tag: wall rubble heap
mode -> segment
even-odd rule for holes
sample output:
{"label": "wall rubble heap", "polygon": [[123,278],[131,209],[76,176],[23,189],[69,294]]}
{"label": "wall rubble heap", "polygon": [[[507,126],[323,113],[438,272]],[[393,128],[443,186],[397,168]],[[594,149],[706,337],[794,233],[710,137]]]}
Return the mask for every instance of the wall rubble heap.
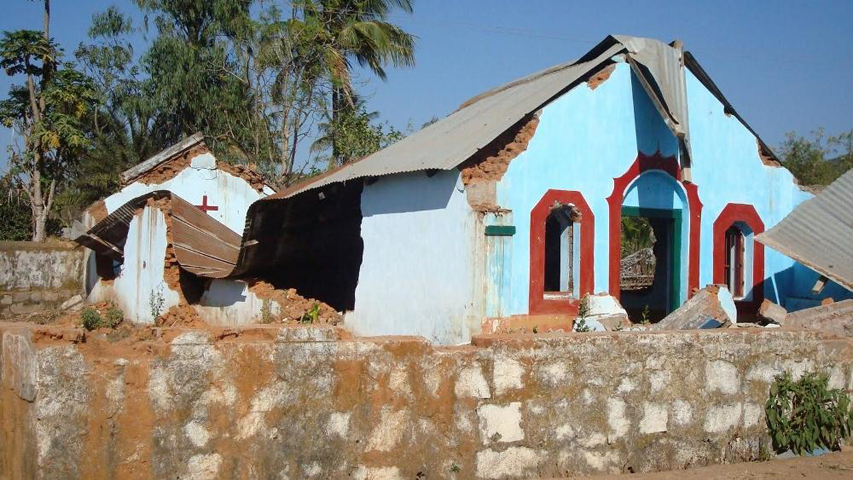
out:
{"label": "wall rubble heap", "polygon": [[787,370],[798,376],[807,371],[827,372],[832,388],[852,389],[853,377],[850,342],[812,332],[781,329],[643,333],[557,334],[477,337],[476,348],[435,348],[415,336],[344,340],[336,327],[250,327],[239,329],[153,329],[149,341],[133,344],[111,343],[93,333],[83,338],[66,329],[7,324],[2,327],[2,448],[0,470],[19,478],[194,478],[249,477],[414,478],[420,473],[437,478],[511,478],[672,469],[759,458],[768,443],[762,407],[774,375]]}

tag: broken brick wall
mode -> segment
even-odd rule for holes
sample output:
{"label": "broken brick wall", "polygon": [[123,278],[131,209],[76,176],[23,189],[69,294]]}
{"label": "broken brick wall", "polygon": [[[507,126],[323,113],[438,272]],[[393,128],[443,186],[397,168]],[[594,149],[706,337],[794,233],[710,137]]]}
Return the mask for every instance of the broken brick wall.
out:
{"label": "broken brick wall", "polygon": [[811,332],[747,330],[480,337],[471,348],[435,348],[413,336],[343,341],[335,327],[258,327],[243,329],[153,329],[148,341],[122,345],[76,330],[5,324],[2,329],[0,470],[16,478],[247,478],[421,478],[478,478],[553,477],[603,472],[654,471],[760,458],[768,445],[763,408],[773,376],[781,372],[827,372],[831,387],[849,390],[853,385],[850,343]]}

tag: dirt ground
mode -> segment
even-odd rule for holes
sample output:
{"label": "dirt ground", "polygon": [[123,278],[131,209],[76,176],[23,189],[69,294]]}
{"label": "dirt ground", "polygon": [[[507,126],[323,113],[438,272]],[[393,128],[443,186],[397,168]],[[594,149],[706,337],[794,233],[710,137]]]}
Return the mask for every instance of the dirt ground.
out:
{"label": "dirt ground", "polygon": [[780,459],[763,462],[754,462],[711,466],[687,470],[662,472],[642,474],[608,475],[588,477],[582,478],[598,480],[610,479],[615,480],[686,480],[723,479],[741,480],[768,479],[853,479],[853,446],[840,452],[835,452],[817,457],[801,457],[790,459]]}

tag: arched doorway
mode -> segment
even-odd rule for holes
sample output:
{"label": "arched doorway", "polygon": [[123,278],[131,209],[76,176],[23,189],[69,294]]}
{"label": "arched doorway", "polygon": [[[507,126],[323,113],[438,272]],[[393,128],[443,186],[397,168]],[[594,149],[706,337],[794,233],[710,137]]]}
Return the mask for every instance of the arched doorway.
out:
{"label": "arched doorway", "polygon": [[[692,289],[698,286],[699,232],[702,205],[699,200],[697,185],[682,181],[680,168],[675,157],[663,157],[658,154],[654,156],[639,155],[633,165],[620,177],[614,179],[614,190],[608,199],[610,216],[609,221],[610,251],[609,286],[610,294],[618,297],[635,321],[640,319],[642,311],[651,320],[661,318],[681,305],[689,296]],[[648,237],[646,243],[627,249],[623,248],[626,237],[623,233],[623,229],[645,228]],[[644,248],[641,258],[622,259]],[[647,278],[632,278],[630,274],[638,274]],[[629,270],[624,276],[623,265]]]}
{"label": "arched doorway", "polygon": [[683,239],[687,238],[686,224],[682,221],[689,209],[686,196],[677,182],[663,171],[650,169],[637,177],[629,186],[621,206],[620,259],[620,301],[633,319],[659,320],[678,307],[686,298],[686,270],[687,246]]}

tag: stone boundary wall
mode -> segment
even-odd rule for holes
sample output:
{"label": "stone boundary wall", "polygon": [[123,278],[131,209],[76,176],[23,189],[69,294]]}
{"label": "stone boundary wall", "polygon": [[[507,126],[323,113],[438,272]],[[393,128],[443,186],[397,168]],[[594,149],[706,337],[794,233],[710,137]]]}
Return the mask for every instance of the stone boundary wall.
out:
{"label": "stone boundary wall", "polygon": [[0,242],[0,319],[59,307],[66,299],[83,292],[83,272],[84,250],[66,242],[54,241],[46,243],[24,242],[5,242]]}
{"label": "stone boundary wall", "polygon": [[347,478],[366,479],[554,477],[602,472],[641,472],[758,459],[769,449],[763,407],[773,376],[787,369],[796,375],[815,370],[829,373],[832,387],[850,390],[853,384],[850,342],[814,332],[774,329],[645,333],[633,332],[477,338],[478,347],[434,348],[419,338],[391,337],[349,340],[336,328],[267,326],[238,329],[150,329],[134,341],[109,341],[102,335],[77,330],[2,324],[0,399],[0,471],[12,478],[196,478]]}

